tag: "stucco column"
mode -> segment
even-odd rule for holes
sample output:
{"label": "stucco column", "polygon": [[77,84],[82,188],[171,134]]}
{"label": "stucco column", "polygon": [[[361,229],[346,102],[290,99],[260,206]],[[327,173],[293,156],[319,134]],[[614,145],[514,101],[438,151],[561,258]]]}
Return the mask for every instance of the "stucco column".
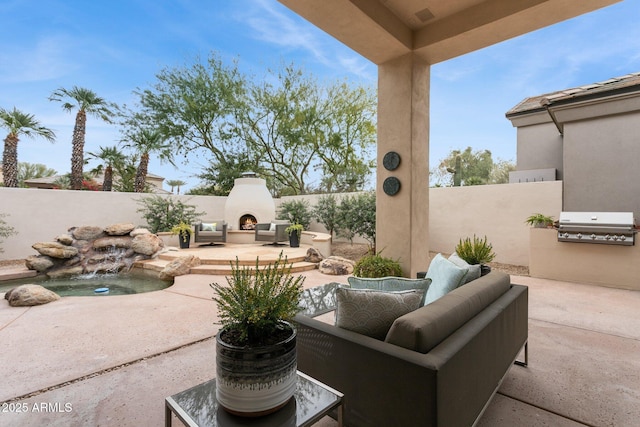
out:
{"label": "stucco column", "polygon": [[[430,65],[413,54],[408,54],[379,65],[378,78],[377,202],[376,237],[376,248],[384,256],[400,260],[405,277],[414,277],[418,271],[423,271],[427,268],[429,260],[429,235],[428,230],[429,208],[429,95]],[[396,170],[386,170],[383,164],[384,155],[391,151],[398,153],[401,160]],[[384,181],[390,177],[396,177],[400,182],[400,191],[394,196],[387,195],[383,189]]]}

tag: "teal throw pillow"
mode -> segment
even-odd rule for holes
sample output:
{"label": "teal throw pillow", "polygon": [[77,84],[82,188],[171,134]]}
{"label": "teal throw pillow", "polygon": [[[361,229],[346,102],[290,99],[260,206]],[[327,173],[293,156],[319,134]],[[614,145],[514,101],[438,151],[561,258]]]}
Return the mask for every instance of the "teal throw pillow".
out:
{"label": "teal throw pillow", "polygon": [[435,301],[462,284],[469,269],[459,267],[439,253],[432,260],[426,275],[426,277],[431,279],[432,283],[429,287],[425,300],[425,305]]}
{"label": "teal throw pillow", "polygon": [[473,280],[478,279],[481,275],[481,268],[480,264],[471,264],[467,263],[464,259],[460,258],[458,254],[454,252],[448,259],[458,266],[462,268],[467,268],[468,272],[465,278],[464,284],[468,283]]}

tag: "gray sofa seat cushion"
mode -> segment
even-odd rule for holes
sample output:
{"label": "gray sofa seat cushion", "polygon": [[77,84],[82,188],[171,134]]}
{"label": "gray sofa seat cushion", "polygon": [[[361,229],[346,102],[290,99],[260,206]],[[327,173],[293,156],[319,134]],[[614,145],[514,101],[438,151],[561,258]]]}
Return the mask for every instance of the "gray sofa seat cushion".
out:
{"label": "gray sofa seat cushion", "polygon": [[385,339],[386,342],[422,353],[427,353],[472,318],[503,294],[510,288],[510,276],[501,272],[494,271],[461,287],[455,289],[434,302],[402,316],[395,320]]}
{"label": "gray sofa seat cushion", "polygon": [[275,231],[263,230],[256,230],[257,234],[263,236],[269,236],[274,237],[275,235]]}
{"label": "gray sofa seat cushion", "polygon": [[221,237],[223,234],[223,232],[221,231],[199,231],[199,236],[204,237],[213,237],[213,236],[217,237]]}

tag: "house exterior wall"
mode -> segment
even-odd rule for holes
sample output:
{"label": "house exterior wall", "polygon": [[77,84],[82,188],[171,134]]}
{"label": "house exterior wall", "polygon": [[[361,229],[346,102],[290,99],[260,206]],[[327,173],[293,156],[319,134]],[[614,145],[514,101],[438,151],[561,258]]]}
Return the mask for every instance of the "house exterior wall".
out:
{"label": "house exterior wall", "polygon": [[565,124],[564,151],[564,211],[617,211],[634,212],[635,221],[640,221],[640,142],[637,137],[640,133],[640,110],[631,113],[606,116],[573,122]]}
{"label": "house exterior wall", "polygon": [[526,170],[545,169],[552,168],[556,169],[556,179],[563,180],[564,175],[563,156],[563,139],[553,122],[549,121],[536,124],[517,128],[517,161],[516,171]]}

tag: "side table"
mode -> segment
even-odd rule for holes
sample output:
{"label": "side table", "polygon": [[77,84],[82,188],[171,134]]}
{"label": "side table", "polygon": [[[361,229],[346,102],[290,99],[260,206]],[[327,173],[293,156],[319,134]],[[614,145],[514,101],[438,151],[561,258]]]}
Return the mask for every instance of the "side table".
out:
{"label": "side table", "polygon": [[343,394],[299,371],[297,371],[297,387],[293,398],[281,409],[274,413],[259,418],[250,418],[234,416],[218,406],[216,395],[216,383],[215,379],[206,382],[166,398],[165,403],[165,427],[171,427],[172,421],[172,412],[188,427],[225,427],[248,426],[264,426],[272,427],[287,426],[306,427],[314,424],[333,410],[337,408],[338,420],[338,425],[342,427],[342,414]]}

